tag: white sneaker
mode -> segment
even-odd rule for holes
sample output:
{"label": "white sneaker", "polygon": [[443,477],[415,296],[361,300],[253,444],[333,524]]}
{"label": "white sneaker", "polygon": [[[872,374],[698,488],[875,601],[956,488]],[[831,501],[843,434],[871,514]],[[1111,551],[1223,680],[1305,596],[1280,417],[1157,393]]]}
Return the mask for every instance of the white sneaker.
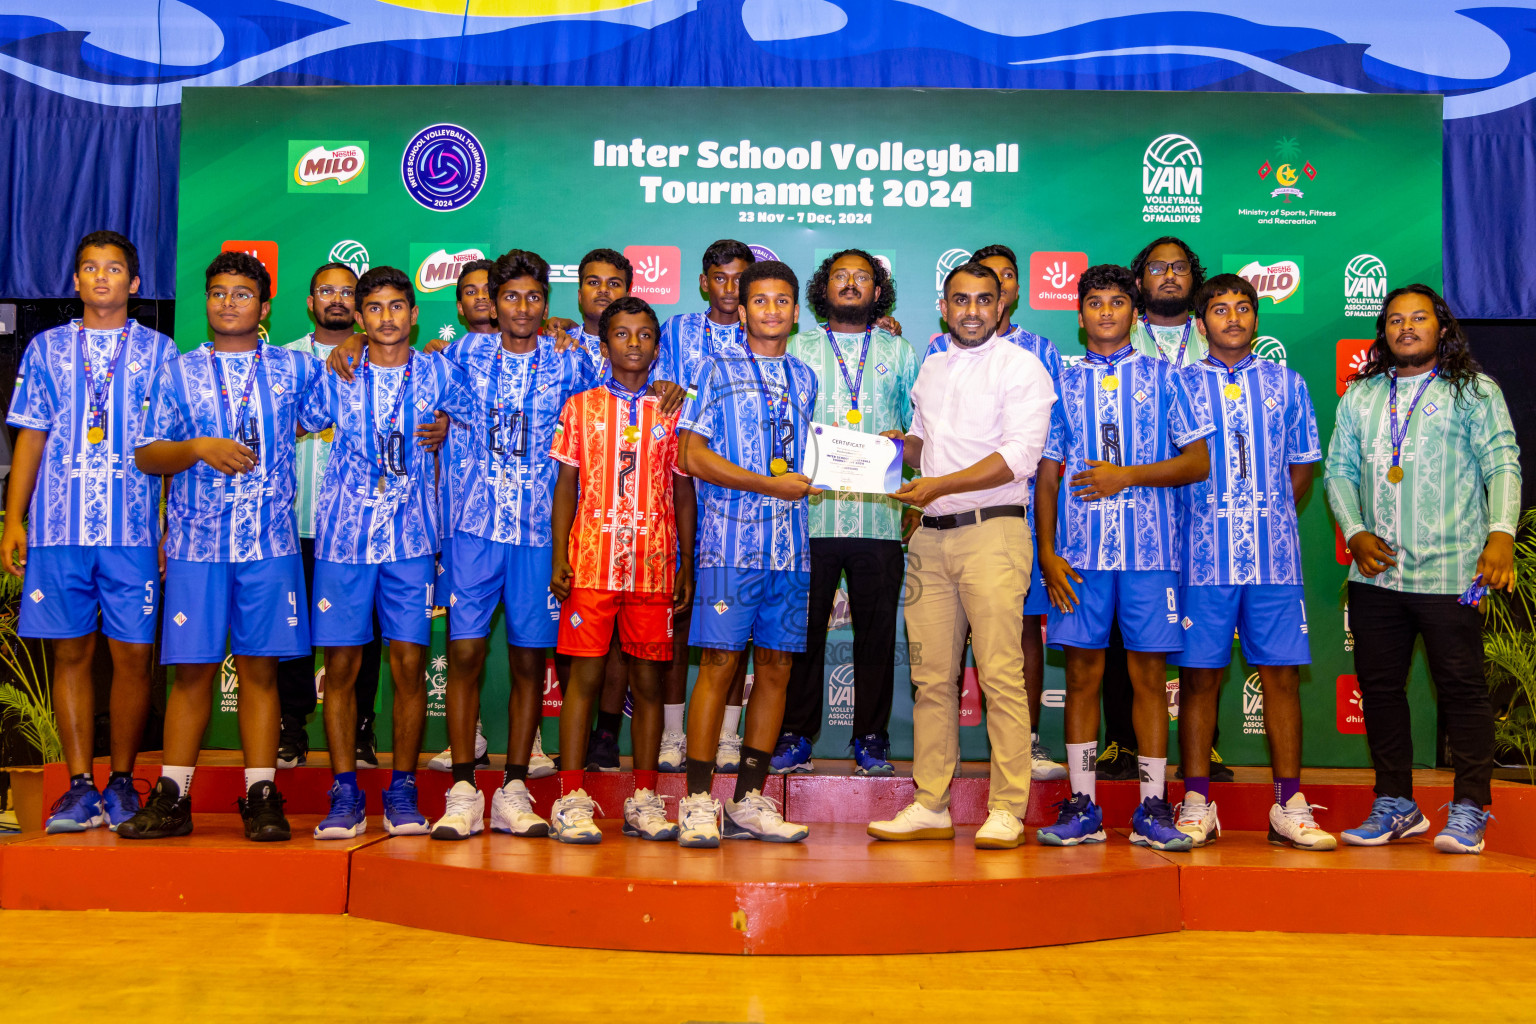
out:
{"label": "white sneaker", "polygon": [[[481,723],[477,719],[474,750],[476,767],[484,767],[489,765],[488,746]],[[452,765],[452,752],[451,746],[429,760],[428,769],[446,773],[451,771]]]}
{"label": "white sneaker", "polygon": [[553,759],[546,755],[542,747],[542,735],[536,729],[529,761],[527,778],[532,779],[547,777],[556,773],[556,767]]}
{"label": "white sneaker", "polygon": [[1033,781],[1053,781],[1067,778],[1068,772],[1064,766],[1052,760],[1048,750],[1041,744],[1035,741],[1032,745],[1032,764],[1031,777]]}
{"label": "white sneaker", "polygon": [[667,819],[662,799],[654,790],[640,789],[632,797],[625,799],[623,835],[654,841],[668,841],[676,839],[679,831],[678,826]]}
{"label": "white sneaker", "polygon": [[718,847],[720,840],[719,820],[721,808],[720,802],[708,794],[698,794],[684,797],[679,803],[679,833],[677,839],[679,845],[685,847],[710,848]]}
{"label": "white sneaker", "polygon": [[454,784],[446,795],[445,812],[432,827],[431,838],[441,840],[464,840],[484,829],[484,796],[473,784],[461,781]]}
{"label": "white sneaker", "polygon": [[870,823],[867,829],[868,834],[873,838],[893,841],[931,839],[954,839],[954,829],[952,819],[947,809],[939,812],[929,811],[914,800],[892,819]]}
{"label": "white sneaker", "polygon": [[1298,849],[1313,851],[1329,851],[1335,849],[1337,842],[1336,837],[1317,826],[1312,814],[1312,808],[1327,809],[1319,805],[1309,805],[1303,794],[1297,792],[1283,807],[1278,802],[1272,805],[1269,815],[1268,841],[1275,845],[1289,845]]}
{"label": "white sneaker", "polygon": [[681,731],[668,731],[663,733],[660,744],[657,768],[660,772],[675,773],[684,771],[686,755],[686,734]]}
{"label": "white sneaker", "polygon": [[554,802],[550,821],[553,837],[560,842],[587,845],[601,843],[602,833],[592,817],[596,806],[584,789],[578,789]]}
{"label": "white sneaker", "polygon": [[496,790],[492,800],[491,817],[491,831],[523,837],[544,837],[550,834],[550,825],[533,811],[530,797],[525,782],[515,779]]}
{"label": "white sneaker", "polygon": [[724,820],[723,837],[731,839],[754,839],[768,842],[789,843],[803,841],[809,834],[808,826],[786,822],[774,801],[754,789],[746,794],[740,801],[727,801],[724,806]]}
{"label": "white sneaker", "polygon": [[716,757],[716,771],[722,773],[733,774],[738,771],[741,757],[742,739],[738,734],[722,733],[719,740]]}
{"label": "white sneaker", "polygon": [[1193,839],[1193,847],[1198,848],[1216,840],[1220,834],[1221,828],[1215,802],[1207,800],[1195,793],[1186,793],[1185,799],[1175,807],[1175,827]]}
{"label": "white sneaker", "polygon": [[975,848],[980,849],[1014,849],[1023,843],[1024,823],[1013,813],[1003,808],[990,808],[987,820],[978,831],[975,838]]}

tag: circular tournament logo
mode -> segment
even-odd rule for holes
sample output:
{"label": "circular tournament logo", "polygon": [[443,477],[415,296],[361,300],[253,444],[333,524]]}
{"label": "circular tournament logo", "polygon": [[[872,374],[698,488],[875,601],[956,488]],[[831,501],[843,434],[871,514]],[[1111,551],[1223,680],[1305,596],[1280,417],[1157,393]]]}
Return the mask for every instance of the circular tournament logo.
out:
{"label": "circular tournament logo", "polygon": [[749,246],[757,261],[778,261],[779,257],[774,251],[766,246],[754,243]]}
{"label": "circular tournament logo", "polygon": [[401,168],[402,178],[407,192],[421,205],[431,210],[446,211],[460,209],[473,201],[483,186],[486,175],[486,156],[483,146],[473,134],[460,126],[444,123],[425,128],[416,134],[404,149]]}

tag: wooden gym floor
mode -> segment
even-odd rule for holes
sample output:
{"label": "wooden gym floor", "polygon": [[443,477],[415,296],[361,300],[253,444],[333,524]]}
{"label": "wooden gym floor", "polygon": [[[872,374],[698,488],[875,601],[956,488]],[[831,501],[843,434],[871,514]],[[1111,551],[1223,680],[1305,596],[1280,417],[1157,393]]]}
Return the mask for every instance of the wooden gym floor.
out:
{"label": "wooden gym floor", "polygon": [[[330,1021],[527,1021],[790,1022],[1083,1021],[1145,1017],[1149,999],[1164,1012],[1204,1022],[1257,1019],[1378,1021],[1470,1017],[1481,1023],[1536,1019],[1536,940],[1191,932],[999,953],[844,957],[739,957],[575,950],[468,938],[337,916],[5,911],[0,911],[0,1019],[7,1021]],[[879,921],[850,921],[849,927],[879,928]]]}

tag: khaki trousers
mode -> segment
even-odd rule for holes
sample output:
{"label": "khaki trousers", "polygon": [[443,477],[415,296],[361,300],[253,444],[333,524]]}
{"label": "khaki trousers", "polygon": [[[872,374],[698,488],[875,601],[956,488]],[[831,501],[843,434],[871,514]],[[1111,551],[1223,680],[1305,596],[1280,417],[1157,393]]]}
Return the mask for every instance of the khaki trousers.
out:
{"label": "khaki trousers", "polygon": [[989,808],[1004,808],[1022,819],[1026,813],[1031,775],[1031,726],[1023,674],[1022,609],[1030,579],[1032,547],[1028,524],[1024,518],[1005,517],[947,530],[919,527],[908,545],[906,622],[912,678],[915,685],[913,774],[917,801],[931,812],[948,809],[950,785],[959,759],[959,681],[964,662],[966,633],[969,626],[980,686],[986,700],[986,718],[991,755]]}

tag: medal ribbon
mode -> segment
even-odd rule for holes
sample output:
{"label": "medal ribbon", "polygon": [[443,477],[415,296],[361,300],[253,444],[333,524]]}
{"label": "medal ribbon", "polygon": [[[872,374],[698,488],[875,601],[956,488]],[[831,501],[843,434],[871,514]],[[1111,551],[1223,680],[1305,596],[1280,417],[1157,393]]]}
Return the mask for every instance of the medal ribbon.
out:
{"label": "medal ribbon", "polygon": [[1232,394],[1227,389],[1237,388],[1236,375],[1257,360],[1256,354],[1250,353],[1249,355],[1230,367],[1213,356],[1207,356],[1205,361],[1210,365],[1218,369],[1227,375],[1227,383],[1224,389],[1225,396],[1230,400],[1235,400],[1240,397],[1240,393]]}
{"label": "medal ribbon", "polygon": [[1402,445],[1406,438],[1411,418],[1420,400],[1428,387],[1438,375],[1439,369],[1438,365],[1429,372],[1422,384],[1418,388],[1399,428],[1397,408],[1397,374],[1395,369],[1389,372],[1390,383],[1389,400],[1391,438],[1393,447],[1392,458],[1392,467],[1399,467]]}
{"label": "medal ribbon", "polygon": [[607,389],[618,398],[626,403],[628,411],[628,426],[637,426],[639,421],[638,410],[638,404],[645,393],[644,388],[631,392],[610,376],[604,382]]}
{"label": "medal ribbon", "polygon": [[[1176,369],[1183,366],[1183,362],[1192,328],[1193,319],[1189,318],[1185,323],[1176,359],[1172,362]],[[1143,313],[1140,317],[1140,321],[1146,329],[1155,347],[1161,352],[1158,342],[1157,335],[1147,316]]]}
{"label": "medal ribbon", "polygon": [[265,342],[258,338],[257,346],[254,352],[249,375],[237,407],[230,405],[229,393],[219,361],[210,342],[203,343],[208,352],[211,365],[220,390],[221,398],[221,410],[227,411],[237,430],[242,432],[247,420],[247,413],[255,382],[258,375],[263,357]]}
{"label": "medal ribbon", "polygon": [[365,448],[369,450],[370,458],[377,469],[376,483],[382,493],[390,474],[390,468],[387,464],[388,447],[396,431],[403,408],[405,397],[409,390],[413,372],[414,350],[410,351],[404,369],[400,386],[386,421],[386,427],[382,434],[384,440],[383,445],[378,445],[379,428],[377,417],[377,410],[373,408],[374,392],[373,367],[368,357],[368,347],[364,345],[362,369],[365,381],[364,392],[366,427]]}
{"label": "medal ribbon", "polygon": [[[527,401],[537,374],[539,358],[539,351],[536,345],[520,390],[517,395],[516,401],[518,408],[518,425],[520,431],[527,429],[528,418]],[[504,412],[501,384],[505,346],[498,340],[496,347],[496,361],[495,416],[498,427],[505,427]],[[515,443],[509,445],[504,442],[499,460],[504,464],[508,461],[506,455],[516,447]]]}
{"label": "medal ribbon", "polygon": [[90,411],[89,428],[104,428],[106,416],[106,404],[117,365],[135,321],[130,319],[119,332],[107,365],[105,379],[98,384],[90,358],[87,333],[82,320],[76,322]]}
{"label": "medal ribbon", "polygon": [[[781,424],[787,420],[792,431],[794,414],[791,399],[799,405],[792,371],[786,360],[784,367],[787,391],[777,400],[773,399],[766,384],[764,376],[754,354],[748,344],[746,350],[763,398],[767,422],[771,433],[772,459],[784,459],[790,470],[794,468],[784,444]],[[775,415],[776,407],[781,415]]]}
{"label": "medal ribbon", "polygon": [[1134,347],[1128,343],[1124,347],[1107,356],[1090,351],[1085,354],[1084,361],[1091,364],[1105,366],[1113,373],[1120,363],[1131,357],[1134,353]]}
{"label": "medal ribbon", "polygon": [[860,352],[856,377],[850,377],[845,360],[830,328],[824,328],[829,343],[836,359],[843,381],[850,391],[852,412],[860,415],[850,417],[850,422],[857,423],[863,418],[859,410],[859,398],[865,366],[871,343],[872,328],[866,328]]}

